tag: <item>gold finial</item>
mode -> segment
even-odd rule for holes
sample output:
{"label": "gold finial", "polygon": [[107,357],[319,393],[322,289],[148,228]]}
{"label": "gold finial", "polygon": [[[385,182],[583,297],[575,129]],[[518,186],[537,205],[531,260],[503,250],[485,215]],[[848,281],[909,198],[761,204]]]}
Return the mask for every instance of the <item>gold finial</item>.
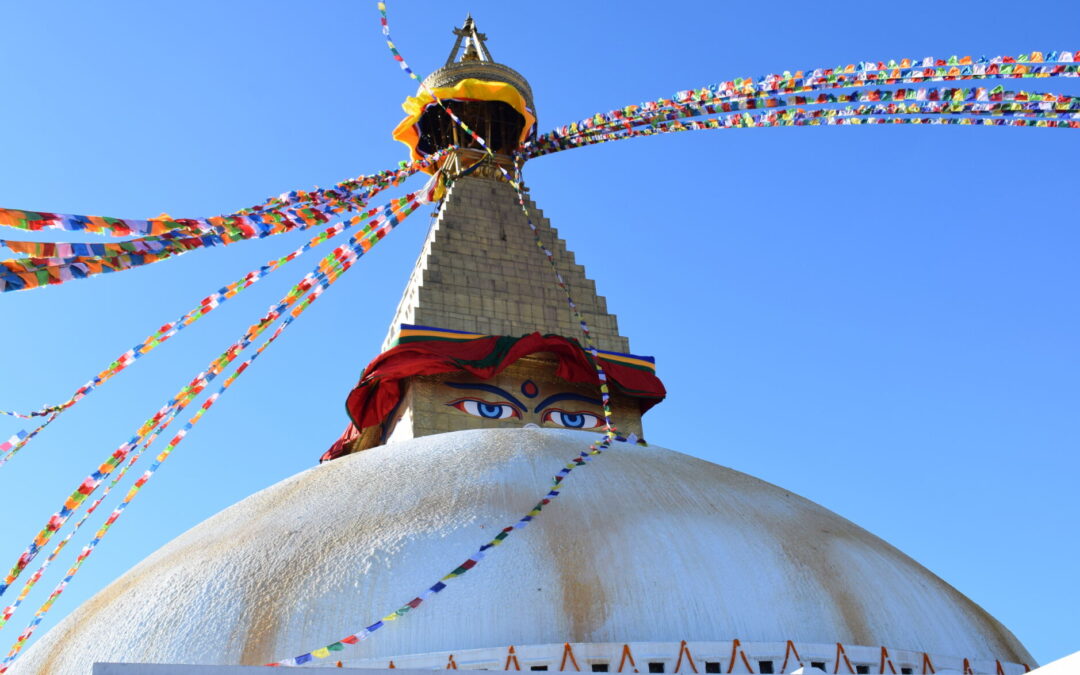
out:
{"label": "gold finial", "polygon": [[472,41],[468,41],[465,51],[461,59],[462,62],[476,61],[480,61],[480,55]]}
{"label": "gold finial", "polygon": [[457,38],[445,65],[449,65],[455,62],[457,55],[461,49],[463,39],[465,42],[465,50],[460,60],[461,62],[474,61],[489,61],[493,60],[486,46],[487,35],[477,31],[475,22],[469,13],[462,27],[453,29],[453,33]]}

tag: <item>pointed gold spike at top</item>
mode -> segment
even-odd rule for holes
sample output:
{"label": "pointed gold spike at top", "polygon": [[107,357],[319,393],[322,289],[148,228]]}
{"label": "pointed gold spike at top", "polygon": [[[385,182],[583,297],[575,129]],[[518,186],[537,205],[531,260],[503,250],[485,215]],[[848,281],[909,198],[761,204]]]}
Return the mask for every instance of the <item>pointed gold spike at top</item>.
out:
{"label": "pointed gold spike at top", "polygon": [[457,38],[445,64],[450,65],[454,62],[462,48],[462,43],[464,39],[464,52],[460,60],[462,62],[493,61],[490,53],[486,46],[487,35],[477,31],[475,22],[469,12],[462,27],[453,29],[453,33]]}

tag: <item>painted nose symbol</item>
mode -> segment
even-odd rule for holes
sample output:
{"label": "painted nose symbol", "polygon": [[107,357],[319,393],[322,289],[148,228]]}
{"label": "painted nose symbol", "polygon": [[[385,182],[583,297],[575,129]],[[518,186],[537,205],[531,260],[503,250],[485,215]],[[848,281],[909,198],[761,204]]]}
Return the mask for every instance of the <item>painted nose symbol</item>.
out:
{"label": "painted nose symbol", "polygon": [[529,429],[538,429],[540,428],[537,424],[533,423],[528,423],[522,426],[522,428]]}

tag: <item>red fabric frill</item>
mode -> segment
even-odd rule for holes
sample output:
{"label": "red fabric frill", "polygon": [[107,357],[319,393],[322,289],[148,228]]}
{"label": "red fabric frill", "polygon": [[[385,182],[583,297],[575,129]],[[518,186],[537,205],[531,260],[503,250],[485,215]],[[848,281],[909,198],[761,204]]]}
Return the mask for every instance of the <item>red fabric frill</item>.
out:
{"label": "red fabric frill", "polygon": [[[450,372],[466,372],[483,379],[490,378],[521,358],[533,353],[546,352],[554,354],[558,360],[556,375],[569,382],[599,384],[599,379],[591,356],[576,340],[555,335],[533,333],[522,337],[494,336],[467,341],[425,340],[401,344],[377,356],[366,368],[358,384],[347,397],[346,409],[352,423],[319,461],[327,461],[347,454],[351,443],[368,427],[383,423],[399,403],[402,395],[402,379],[419,375],[432,375]],[[638,399],[642,414],[665,397],[666,391],[660,379],[650,370],[606,359],[601,354],[601,363],[613,392]]]}

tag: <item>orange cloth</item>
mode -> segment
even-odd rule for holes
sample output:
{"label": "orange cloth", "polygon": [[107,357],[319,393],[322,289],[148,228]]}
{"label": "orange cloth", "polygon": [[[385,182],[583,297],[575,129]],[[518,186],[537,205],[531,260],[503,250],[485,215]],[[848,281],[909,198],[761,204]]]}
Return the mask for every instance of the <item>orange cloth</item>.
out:
{"label": "orange cloth", "polygon": [[[406,99],[402,106],[407,115],[393,131],[393,138],[409,146],[411,159],[416,160],[423,158],[417,149],[419,141],[419,132],[417,126],[420,118],[430,105],[437,105],[436,97],[443,102],[471,100],[488,101],[500,101],[510,105],[526,120],[518,143],[524,143],[536,121],[535,115],[527,106],[524,96],[512,85],[508,83],[488,81],[471,78],[465,78],[452,86],[436,88]],[[424,170],[428,173],[434,173],[434,167]]]}

